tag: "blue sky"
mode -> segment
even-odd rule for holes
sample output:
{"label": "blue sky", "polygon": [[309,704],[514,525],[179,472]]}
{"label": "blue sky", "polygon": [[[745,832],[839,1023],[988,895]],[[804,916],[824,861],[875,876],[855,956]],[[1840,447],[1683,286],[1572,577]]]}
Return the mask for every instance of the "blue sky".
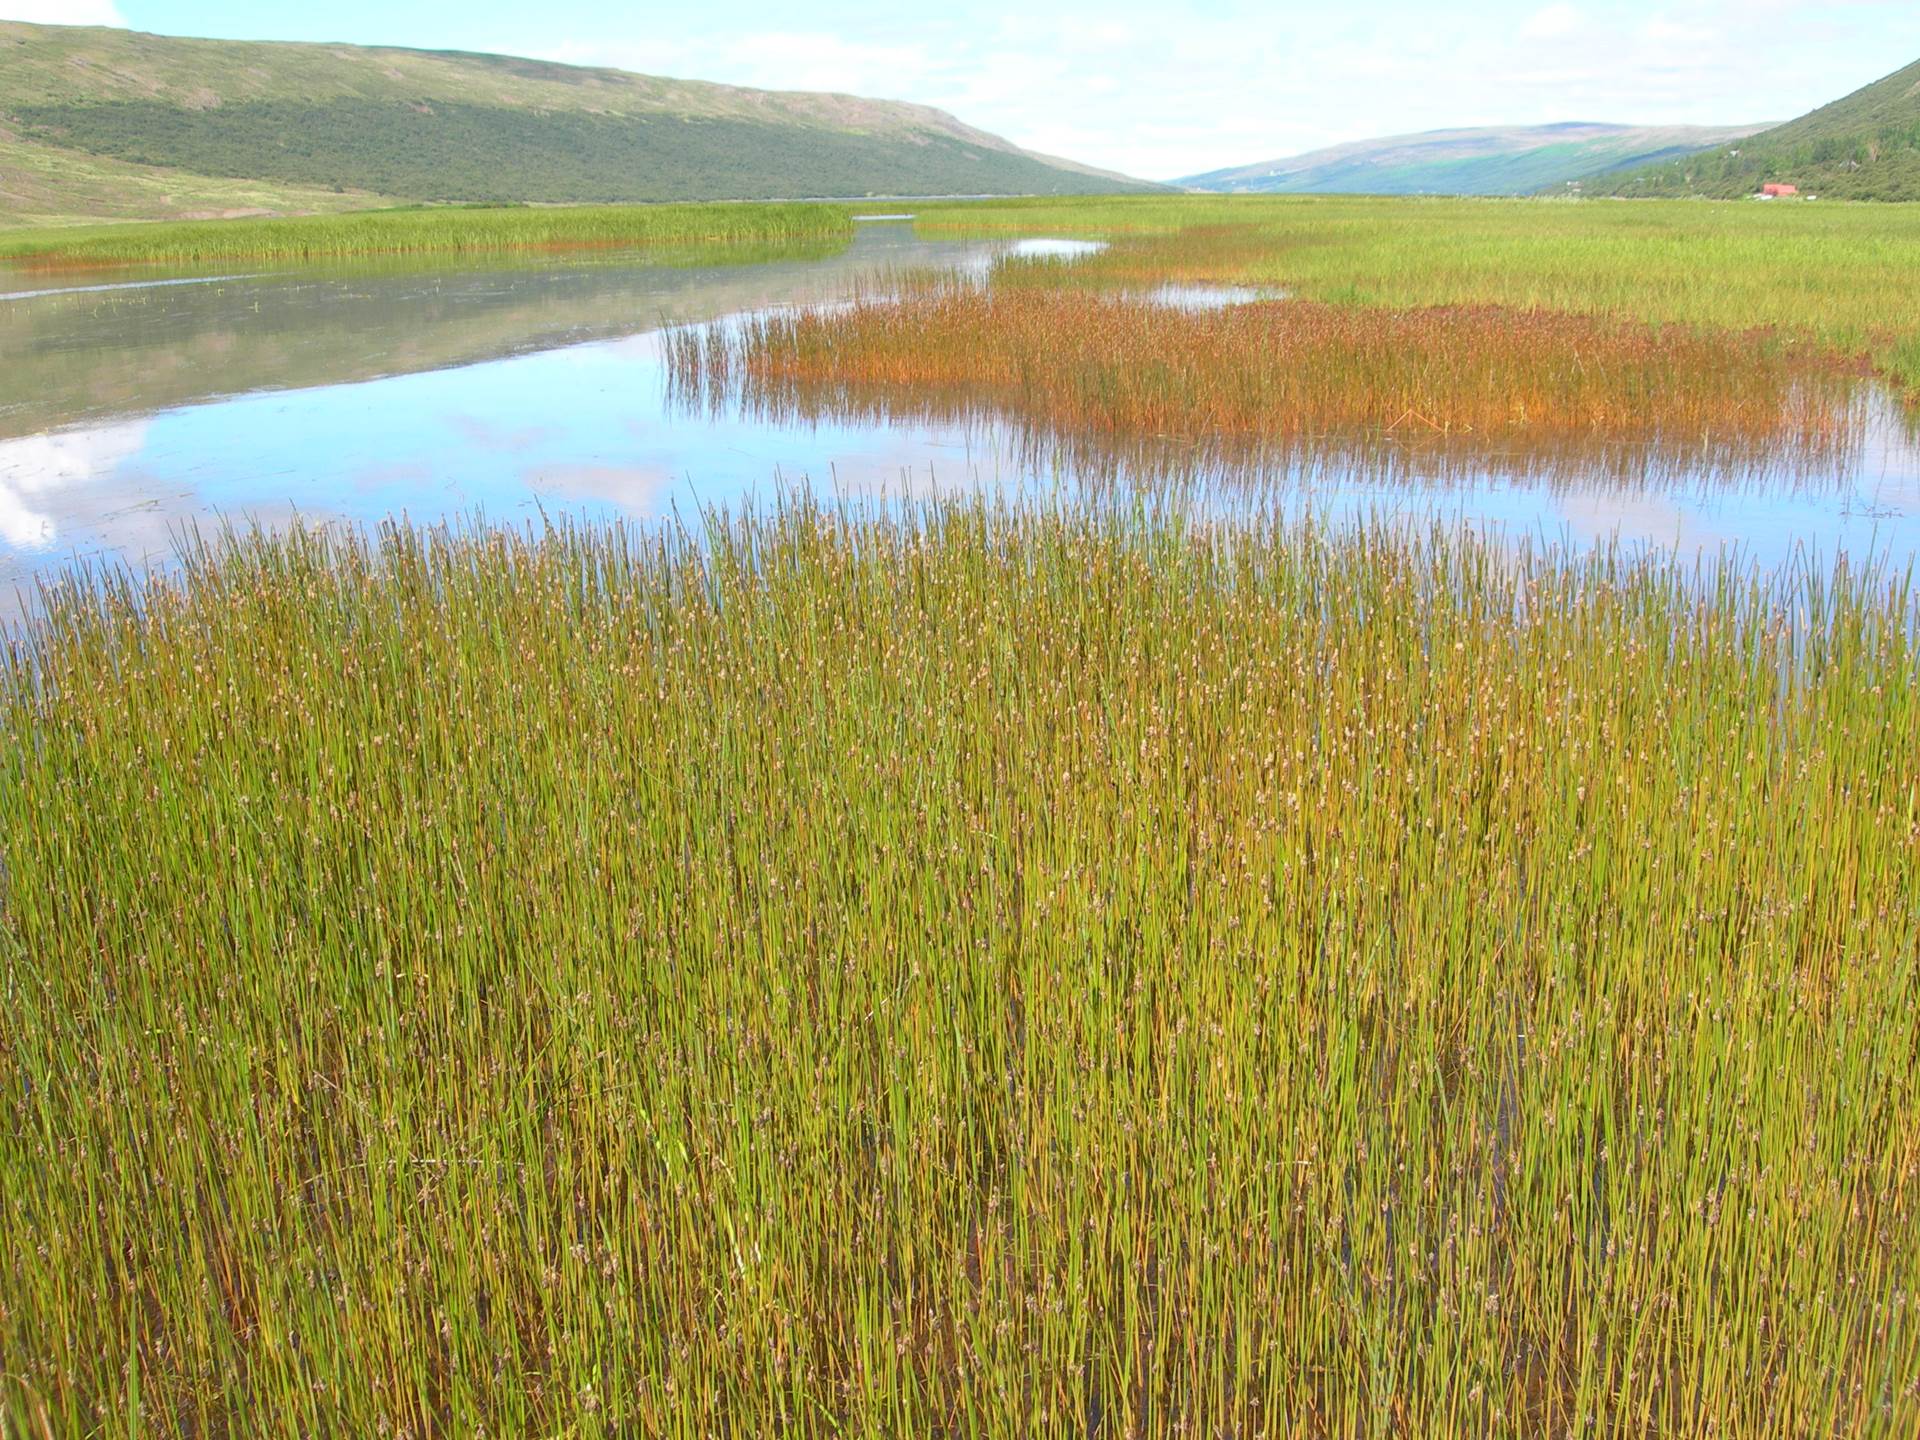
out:
{"label": "blue sky", "polygon": [[1146,0],[917,4],[868,0],[718,0],[614,6],[590,0],[338,0],[300,7],[249,0],[0,0],[0,18],[119,24],[170,34],[337,41],[492,50],[773,88],[830,89],[933,103],[1030,147],[1157,178],[1272,158],[1351,139],[1449,126],[1584,120],[1711,124],[1785,119],[1920,58],[1920,0],[1477,0],[1466,6],[1435,0],[1294,0],[1176,4]]}

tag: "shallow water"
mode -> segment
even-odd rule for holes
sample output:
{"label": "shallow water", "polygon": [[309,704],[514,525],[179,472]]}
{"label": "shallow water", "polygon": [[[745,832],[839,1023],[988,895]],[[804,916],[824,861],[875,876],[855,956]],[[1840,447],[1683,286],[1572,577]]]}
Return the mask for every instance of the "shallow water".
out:
{"label": "shallow water", "polygon": [[[0,598],[0,613],[19,611],[35,579],[78,558],[139,568],[165,564],[184,525],[307,517],[367,523],[402,514],[420,522],[476,514],[511,523],[556,514],[644,519],[766,499],[800,483],[823,495],[882,496],[991,488],[1041,492],[1148,475],[1166,461],[1046,445],[989,415],[768,415],[740,406],[689,406],[671,397],[661,335],[669,329],[777,306],[835,300],[900,269],[935,266],[976,273],[1002,254],[1083,255],[1079,242],[945,243],[919,241],[905,225],[871,224],[838,256],[674,269],[629,256],[432,266],[358,265],[240,275],[142,272],[138,279],[0,273]],[[1766,567],[1802,554],[1878,556],[1900,565],[1920,554],[1920,446],[1904,416],[1878,404],[1861,445],[1841,455],[1747,467],[1733,484],[1704,457],[1585,455],[1348,456],[1337,447],[1231,467],[1196,458],[1187,477],[1231,496],[1265,484],[1321,514],[1437,515],[1525,536],[1584,543],[1611,538],[1709,552],[1731,545]],[[1227,288],[1156,295],[1166,304],[1215,305],[1264,297]]]}
{"label": "shallow water", "polygon": [[44,300],[63,295],[95,294],[172,288],[181,286],[222,284],[257,278],[257,274],[221,274],[157,279],[144,279],[91,284],[62,284],[47,275],[21,277],[28,282],[38,278],[39,284],[29,284],[29,288],[0,293],[0,302]]}
{"label": "shallow water", "polygon": [[1284,298],[1284,292],[1253,287],[1234,285],[1183,283],[1167,283],[1143,292],[1143,297],[1151,303],[1187,311],[1210,311]]}

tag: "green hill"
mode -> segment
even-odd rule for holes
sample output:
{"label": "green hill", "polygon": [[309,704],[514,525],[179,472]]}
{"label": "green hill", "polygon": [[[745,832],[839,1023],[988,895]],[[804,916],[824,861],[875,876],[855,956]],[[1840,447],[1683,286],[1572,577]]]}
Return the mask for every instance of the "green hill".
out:
{"label": "green hill", "polygon": [[1768,182],[1793,183],[1803,192],[1828,198],[1893,201],[1920,200],[1920,62],[1820,109],[1744,142],[1615,177],[1609,188],[1620,195],[1685,195],[1729,198],[1753,194]]}
{"label": "green hill", "polygon": [[500,56],[330,45],[191,40],[110,29],[0,22],[0,218],[131,214],[176,215],[250,210],[323,209],[385,202],[609,202],[884,195],[1103,193],[1153,187],[1022,149],[930,107],[838,95],[762,91]]}
{"label": "green hill", "polygon": [[1584,182],[1613,170],[1736,140],[1766,127],[1758,125],[1713,128],[1672,126],[1658,127],[1571,122],[1544,126],[1445,130],[1350,143],[1294,157],[1194,175],[1176,183],[1191,189],[1222,193],[1524,195]]}

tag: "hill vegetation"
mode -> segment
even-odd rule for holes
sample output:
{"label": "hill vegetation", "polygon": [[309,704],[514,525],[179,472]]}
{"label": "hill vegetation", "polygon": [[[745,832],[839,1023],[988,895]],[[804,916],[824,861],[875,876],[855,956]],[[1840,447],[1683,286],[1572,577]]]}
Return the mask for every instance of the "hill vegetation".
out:
{"label": "hill vegetation", "polygon": [[1792,183],[1807,194],[1837,199],[1893,201],[1920,200],[1920,61],[1842,99],[1745,142],[1647,168],[1619,178],[1611,188],[1623,195],[1736,197],[1753,194],[1770,182]]}
{"label": "hill vegetation", "polygon": [[1195,175],[1178,182],[1187,188],[1220,193],[1337,194],[1526,195],[1581,182],[1614,170],[1737,140],[1764,128],[1757,125],[1725,127],[1642,127],[1577,122],[1543,126],[1444,130],[1351,143],[1292,157]]}
{"label": "hill vegetation", "polygon": [[779,121],[690,116],[547,113],[440,101],[416,106],[361,99],[322,102],[258,101],[198,112],[155,101],[21,107],[15,113],[33,138],[93,154],[214,176],[244,177],[301,187],[353,187],[415,200],[441,202],[615,202],[860,195],[880,191],[961,194],[1112,188],[1065,172],[955,136],[930,132],[918,137],[822,130]]}
{"label": "hill vegetation", "polygon": [[1792,183],[1803,192],[1843,200],[1920,201],[1920,62],[1780,127],[1644,127],[1575,123],[1537,127],[1445,130],[1359,142],[1283,159],[1201,173],[1176,182],[1189,189],[1218,193],[1520,196],[1556,191],[1575,184],[1596,192],[1623,196],[1737,198],[1753,194],[1770,182]]}
{"label": "hill vegetation", "polygon": [[166,194],[180,176],[263,187],[238,206],[213,203],[199,211],[157,204],[138,213],[181,216],[235,209],[331,209],[400,201],[573,203],[938,194],[1079,194],[1152,187],[1027,151],[929,107],[837,95],[771,92],[501,56],[321,45],[191,40],[109,29],[0,23],[0,163],[46,176],[31,187],[0,181],[0,217],[106,216],[115,187],[58,178],[61,168],[121,167],[134,189]]}
{"label": "hill vegetation", "polygon": [[0,227],[49,226],[88,221],[228,219],[279,214],[322,214],[394,203],[393,199],[355,190],[297,186],[255,180],[197,175],[172,168],[138,165],[31,140],[0,123]]}

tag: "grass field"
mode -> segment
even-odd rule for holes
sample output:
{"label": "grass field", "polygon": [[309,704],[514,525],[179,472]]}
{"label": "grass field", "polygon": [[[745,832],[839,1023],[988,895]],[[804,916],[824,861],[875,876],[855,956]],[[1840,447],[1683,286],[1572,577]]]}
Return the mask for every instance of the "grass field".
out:
{"label": "grass field", "polygon": [[527,208],[445,208],[379,211],[306,217],[0,231],[0,259],[25,265],[82,267],[150,263],[188,264],[223,260],[291,261],[355,256],[660,246],[676,247],[851,239],[853,228],[848,207],[810,204],[730,204]]}
{"label": "grass field", "polygon": [[1111,237],[1108,252],[1072,266],[1029,263],[1029,279],[1051,284],[1130,286],[1170,279],[1226,281],[1279,286],[1301,296],[1341,304],[1397,308],[1486,304],[1735,331],[1765,329],[1871,359],[1900,385],[1920,391],[1920,259],[1920,222],[1906,206],[1766,206],[1743,202],[1578,202],[1232,197],[1145,197],[1075,202],[1017,202],[921,208],[918,227],[929,234],[1054,234]]}
{"label": "grass field", "polygon": [[[0,649],[0,1435],[52,1440],[161,1436],[608,1437],[1676,1437],[1911,1436],[1920,1417],[1920,602],[1910,573],[1534,551],[1405,521],[1323,525],[1251,493],[1223,515],[1174,491],[1153,500],[1046,497],[831,511],[799,496],[743,518],[682,516],[660,527],[226,533],[151,578],[72,570]],[[934,207],[926,233],[1103,235],[1111,247],[1080,262],[1003,260],[987,281],[885,276],[897,295],[678,332],[668,367],[695,402],[917,415],[982,403],[1032,429],[1186,445],[1408,434],[1505,446],[1818,452],[1850,435],[1866,366],[1920,384],[1919,236],[1901,209],[1230,199]],[[436,211],[0,238],[20,263],[96,264],[607,245],[835,246],[852,230],[844,207],[711,206],[579,211]],[[1252,282],[1301,298],[1187,314],[1134,293],[1170,281]],[[316,375],[396,349],[341,308],[331,348],[299,328]]]}
{"label": "grass field", "polygon": [[1177,514],[959,506],[891,519],[792,505],[780,516],[661,535],[606,530],[242,538],[196,553],[180,580],[66,588],[0,668],[0,967],[1,1414],[10,1435],[1763,1436],[1911,1434],[1920,1421],[1920,1011],[1920,658],[1906,577],[1695,575],[1652,560],[1519,558],[1454,533],[1186,523]]}

